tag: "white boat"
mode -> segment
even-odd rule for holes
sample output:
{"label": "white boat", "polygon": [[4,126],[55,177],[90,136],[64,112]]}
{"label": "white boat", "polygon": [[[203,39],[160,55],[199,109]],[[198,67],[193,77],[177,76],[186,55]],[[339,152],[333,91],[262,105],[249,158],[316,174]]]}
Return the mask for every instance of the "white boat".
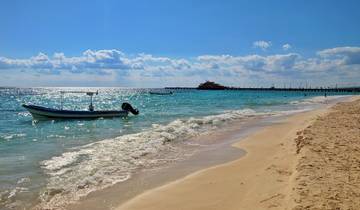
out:
{"label": "white boat", "polygon": [[[116,117],[124,117],[128,116],[129,112],[135,115],[139,114],[138,110],[133,108],[129,103],[122,103],[122,110],[94,110],[93,101],[93,95],[98,94],[98,92],[94,92],[72,91],[61,91],[62,96],[61,99],[61,108],[57,109],[40,106],[34,105],[29,105],[23,104],[22,106],[28,110],[35,119],[49,118],[70,119],[85,119],[98,118],[103,117],[101,118]],[[88,111],[64,110],[63,109],[63,93],[84,93],[91,97],[90,103]]]}

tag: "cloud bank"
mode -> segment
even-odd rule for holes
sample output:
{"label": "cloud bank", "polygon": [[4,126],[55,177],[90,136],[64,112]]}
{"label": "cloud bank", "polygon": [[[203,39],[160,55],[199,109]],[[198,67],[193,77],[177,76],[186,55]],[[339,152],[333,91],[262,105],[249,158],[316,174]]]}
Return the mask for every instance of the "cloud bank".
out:
{"label": "cloud bank", "polygon": [[[272,84],[285,85],[296,85],[306,82],[314,86],[327,86],[336,84],[345,86],[354,85],[360,85],[360,47],[338,47],[319,51],[312,57],[306,58],[299,54],[292,52],[281,54],[260,55],[256,54],[239,56],[231,55],[204,55],[188,58],[174,58],[158,56],[143,53],[130,55],[116,49],[104,50],[86,50],[81,55],[71,57],[61,53],[55,53],[50,56],[43,53],[27,58],[16,58],[0,57],[0,72],[2,76],[0,80],[1,86],[7,85],[16,86],[26,85],[33,86],[52,86],[61,85],[88,86],[92,85],[101,86],[122,86],[145,87],[178,86],[193,86],[205,80],[214,80],[228,85],[239,86],[267,86]],[[263,50],[272,46],[270,42],[259,41],[256,45]],[[291,45],[284,46],[283,50],[291,50]]]}

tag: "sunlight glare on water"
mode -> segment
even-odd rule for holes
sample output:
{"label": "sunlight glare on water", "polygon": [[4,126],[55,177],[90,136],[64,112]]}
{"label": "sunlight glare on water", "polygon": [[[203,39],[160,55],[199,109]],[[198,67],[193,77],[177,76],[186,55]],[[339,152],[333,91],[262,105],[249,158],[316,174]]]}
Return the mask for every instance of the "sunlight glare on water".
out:
{"label": "sunlight glare on water", "polygon": [[[95,190],[103,188],[128,179],[134,170],[141,168],[153,167],[182,158],[185,152],[175,145],[190,138],[220,127],[235,120],[245,120],[249,117],[296,110],[299,104],[310,105],[324,102],[323,97],[311,98],[317,95],[309,94],[305,97],[302,93],[291,92],[205,91],[190,90],[184,91],[175,91],[173,95],[151,95],[148,89],[91,88],[0,88],[0,208],[7,209],[33,206],[34,202],[40,200],[43,207],[50,208],[61,206],[65,200],[75,200]],[[128,102],[140,110],[140,115],[136,116],[131,115],[125,119],[118,118],[87,120],[63,120],[33,121],[32,116],[20,105],[24,103],[54,108],[60,108],[61,104],[61,90],[99,91],[99,95],[94,97],[94,105],[96,110],[120,110],[122,102]],[[87,110],[90,100],[85,94],[78,93],[64,94],[64,102],[63,109],[72,110]],[[156,91],[165,91],[161,89]]]}

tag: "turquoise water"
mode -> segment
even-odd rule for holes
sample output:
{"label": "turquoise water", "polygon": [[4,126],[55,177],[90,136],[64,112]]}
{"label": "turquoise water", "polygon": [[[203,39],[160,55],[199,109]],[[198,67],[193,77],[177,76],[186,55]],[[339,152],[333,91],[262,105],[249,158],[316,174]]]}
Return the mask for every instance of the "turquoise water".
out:
{"label": "turquoise water", "polygon": [[[325,97],[316,97],[317,93],[304,94],[299,92],[267,92],[245,91],[175,91],[173,95],[149,95],[150,89],[90,88],[1,88],[0,94],[0,208],[13,209],[28,208],[35,204],[50,208],[54,208],[63,205],[64,200],[76,200],[92,191],[107,187],[130,178],[134,170],[156,166],[182,158],[186,152],[181,149],[177,144],[186,144],[186,140],[205,132],[218,128],[236,120],[245,120],[258,115],[281,114],[304,109],[323,102]],[[114,109],[120,109],[121,103],[127,101],[140,110],[140,116],[130,116],[125,119],[65,120],[33,121],[31,115],[21,107],[22,102],[56,108],[60,107],[60,90],[99,90],[99,95],[94,98],[95,109],[99,110]],[[66,94],[64,100],[64,109],[86,110],[90,99],[82,94]]]}

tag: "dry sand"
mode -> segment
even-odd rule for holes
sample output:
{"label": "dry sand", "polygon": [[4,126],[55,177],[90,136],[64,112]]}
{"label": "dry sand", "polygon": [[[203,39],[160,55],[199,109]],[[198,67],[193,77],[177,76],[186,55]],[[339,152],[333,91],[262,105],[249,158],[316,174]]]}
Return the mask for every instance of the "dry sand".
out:
{"label": "dry sand", "polygon": [[247,151],[246,155],[238,160],[225,164],[203,170],[161,187],[146,192],[132,199],[119,207],[119,210],[129,209],[133,210],[144,209],[149,210],[192,209],[284,209],[360,209],[359,194],[360,184],[360,101],[339,105],[329,111],[325,109],[298,114],[290,117],[283,122],[265,128],[234,145]]}
{"label": "dry sand", "polygon": [[350,103],[341,103],[334,107],[332,112],[326,116],[320,117],[310,126],[303,131],[298,133],[299,135],[296,140],[300,157],[297,167],[295,194],[296,209],[347,209],[360,210],[360,100]]}

